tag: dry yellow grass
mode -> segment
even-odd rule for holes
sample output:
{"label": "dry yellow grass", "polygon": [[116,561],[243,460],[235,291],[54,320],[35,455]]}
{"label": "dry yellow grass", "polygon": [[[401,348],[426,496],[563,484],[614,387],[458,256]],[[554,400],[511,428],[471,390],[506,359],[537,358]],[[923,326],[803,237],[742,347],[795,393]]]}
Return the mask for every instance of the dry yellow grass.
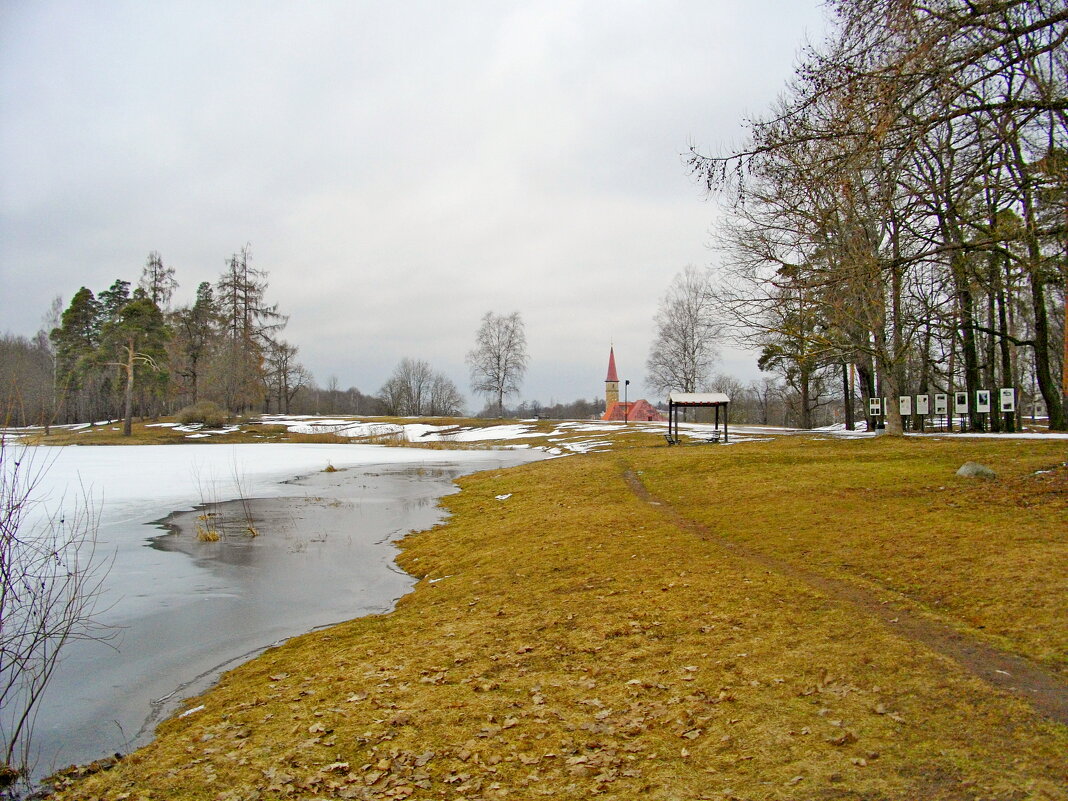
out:
{"label": "dry yellow grass", "polygon": [[[105,445],[246,443],[274,442],[382,444],[441,449],[464,447],[491,447],[479,443],[469,444],[444,441],[410,442],[404,437],[389,433],[350,438],[325,431],[317,433],[302,433],[290,431],[285,425],[262,423],[258,417],[234,422],[235,430],[205,427],[204,432],[216,432],[207,437],[189,437],[189,431],[182,431],[159,423],[174,423],[175,417],[164,417],[156,420],[134,422],[131,437],[122,436],[122,421],[75,429],[54,426],[47,436],[41,429],[26,435],[27,443],[37,445]],[[482,428],[516,423],[510,420],[490,420],[479,418],[428,418],[417,421],[434,425],[461,428]],[[366,418],[332,415],[328,419],[401,425],[416,422],[413,418],[380,417]],[[559,421],[526,421],[533,430],[547,436]],[[524,440],[535,445],[545,444],[544,437]]]}
{"label": "dry yellow grass", "polygon": [[[1052,440],[863,440],[851,442],[801,439],[791,443],[763,443],[717,452],[713,461],[694,450],[645,464],[645,483],[690,516],[731,538],[824,573],[863,582],[902,595],[976,635],[1038,660],[1068,676],[1068,442]],[[991,466],[1000,477],[994,482],[955,477],[956,468],[969,459]]]}
{"label": "dry yellow grass", "polygon": [[[700,448],[637,447],[471,476],[444,502],[453,514],[447,525],[407,538],[400,562],[423,581],[393,611],[299,637],[226,674],[214,690],[187,703],[194,712],[161,725],[156,742],[62,794],[65,799],[240,799],[317,798],[894,799],[1065,798],[1068,730],[857,609],[723,549],[714,537],[696,537],[635,496],[621,477],[632,468],[659,494],[722,533],[818,568],[924,597],[977,584],[972,593],[930,611],[964,621],[1001,602],[999,639],[1050,661],[1039,643],[1064,637],[1063,596],[1052,599],[1066,570],[1058,541],[1043,526],[1065,518],[1062,500],[1014,507],[1012,579],[999,578],[988,529],[943,545],[938,533],[1003,515],[1004,493],[1026,495],[1028,473],[1059,460],[1058,444],[825,443],[786,438],[772,443]],[[961,461],[978,455],[1008,476],[995,484],[966,484],[951,475]],[[1042,607],[1036,615],[997,596],[1024,580]],[[950,558],[961,550],[974,552],[972,560]]]}

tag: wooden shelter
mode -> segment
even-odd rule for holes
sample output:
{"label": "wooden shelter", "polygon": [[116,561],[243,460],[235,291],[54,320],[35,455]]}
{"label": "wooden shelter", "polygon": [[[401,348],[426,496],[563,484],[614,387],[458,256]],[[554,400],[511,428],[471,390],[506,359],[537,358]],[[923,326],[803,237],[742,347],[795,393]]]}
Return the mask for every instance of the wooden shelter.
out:
{"label": "wooden shelter", "polygon": [[724,409],[723,420],[723,442],[728,441],[727,413],[730,401],[729,397],[723,393],[670,393],[669,398],[668,429],[667,440],[669,445],[679,443],[678,416],[679,409],[692,408],[715,408],[715,432],[713,441],[719,441],[720,408]]}

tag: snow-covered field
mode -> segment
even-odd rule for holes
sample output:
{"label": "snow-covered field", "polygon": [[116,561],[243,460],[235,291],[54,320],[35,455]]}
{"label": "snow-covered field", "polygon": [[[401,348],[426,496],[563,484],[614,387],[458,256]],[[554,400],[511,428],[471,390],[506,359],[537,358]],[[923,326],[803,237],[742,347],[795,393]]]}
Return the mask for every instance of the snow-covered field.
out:
{"label": "snow-covered field", "polygon": [[[609,433],[640,432],[664,435],[667,431],[667,422],[631,422],[625,425],[621,422],[593,421],[548,421],[553,429],[547,434],[538,427],[548,422],[532,420],[480,427],[429,424],[424,421],[400,424],[340,417],[274,416],[269,415],[262,418],[264,423],[284,426],[296,433],[316,434],[329,433],[354,439],[380,438],[413,443],[443,442],[504,444],[513,441],[522,447],[522,440],[545,436],[552,445],[548,450],[549,454],[578,453],[609,449],[612,443],[603,436]],[[843,423],[810,430],[769,425],[731,424],[728,429],[731,442],[741,442],[777,435],[828,435],[846,438],[875,437],[877,433],[864,430],[847,431]],[[943,432],[930,431],[922,434],[909,431],[908,436],[1001,437],[1022,439],[1031,438],[1068,439],[1068,433],[1033,433],[1000,434],[973,432],[947,434]],[[707,440],[717,428],[713,424],[693,423],[679,423],[680,434],[695,440]]]}

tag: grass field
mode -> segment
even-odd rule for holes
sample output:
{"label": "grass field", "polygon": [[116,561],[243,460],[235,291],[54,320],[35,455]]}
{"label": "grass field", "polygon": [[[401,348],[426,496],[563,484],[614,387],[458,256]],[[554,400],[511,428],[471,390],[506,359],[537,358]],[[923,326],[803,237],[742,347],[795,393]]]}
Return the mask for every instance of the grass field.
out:
{"label": "grass field", "polygon": [[[1068,646],[1068,450],[1064,441],[780,439],[735,445],[668,448],[651,435],[629,435],[610,451],[469,476],[445,503],[453,515],[446,525],[405,539],[400,564],[423,581],[391,612],[300,637],[225,675],[214,690],[187,703],[188,714],[161,725],[156,742],[62,793],[67,799],[273,799],[278,798],[447,799],[1043,799],[1068,798],[1068,728],[869,611],[774,564],[847,583],[875,601],[950,626],[964,638],[1025,657],[1065,686]],[[966,460],[982,461],[1000,474],[994,481],[957,479],[953,471]],[[653,502],[635,492],[628,474],[655,495]]]}

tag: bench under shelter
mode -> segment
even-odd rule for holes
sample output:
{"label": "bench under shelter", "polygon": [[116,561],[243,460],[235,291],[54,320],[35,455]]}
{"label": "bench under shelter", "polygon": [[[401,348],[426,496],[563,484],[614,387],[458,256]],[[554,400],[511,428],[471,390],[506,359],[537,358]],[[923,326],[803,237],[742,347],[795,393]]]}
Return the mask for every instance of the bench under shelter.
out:
{"label": "bench under shelter", "polygon": [[727,414],[730,401],[729,397],[723,393],[682,393],[672,392],[669,396],[668,433],[666,437],[669,445],[679,444],[679,438],[678,417],[680,409],[695,408],[713,408],[715,412],[715,425],[714,434],[710,441],[716,442],[720,441],[720,410],[723,409],[723,430],[722,441],[727,443],[728,437]]}

